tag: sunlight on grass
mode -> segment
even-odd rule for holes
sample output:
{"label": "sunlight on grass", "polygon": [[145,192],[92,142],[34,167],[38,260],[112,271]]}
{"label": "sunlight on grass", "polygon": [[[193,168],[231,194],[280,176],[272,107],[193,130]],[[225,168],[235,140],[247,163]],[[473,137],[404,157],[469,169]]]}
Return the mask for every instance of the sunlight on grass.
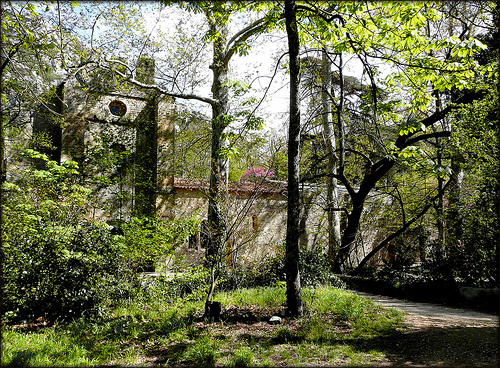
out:
{"label": "sunlight on grass", "polygon": [[[99,322],[92,323],[80,320],[64,326],[47,328],[35,333],[19,332],[4,328],[2,366],[46,366],[137,365],[149,364],[152,358],[157,365],[222,366],[240,367],[251,366],[369,365],[385,360],[385,354],[373,347],[369,350],[358,347],[358,341],[375,340],[377,336],[394,333],[401,327],[401,313],[381,308],[369,300],[343,290],[327,286],[301,290],[307,310],[306,316],[296,319],[284,319],[281,325],[269,325],[264,321],[259,325],[227,322],[213,323],[201,319],[204,300],[188,301],[180,299],[173,304],[160,300],[148,304],[131,301],[115,307]],[[263,287],[216,294],[216,300],[221,302],[224,308],[235,306],[246,308],[274,308],[286,305],[285,287]]]}
{"label": "sunlight on grass", "polygon": [[52,329],[47,329],[40,332],[33,332],[29,333],[4,330],[2,332],[2,366],[10,366],[14,367],[23,366],[51,366],[55,365],[74,366],[87,366],[99,364],[98,360],[91,358],[91,353],[81,345],[76,344],[68,337]]}
{"label": "sunlight on grass", "polygon": [[256,306],[257,307],[278,307],[284,305],[286,302],[286,291],[284,287],[260,287],[262,288],[239,289],[229,292],[225,292],[217,294],[216,299],[224,305],[234,305],[242,307]]}

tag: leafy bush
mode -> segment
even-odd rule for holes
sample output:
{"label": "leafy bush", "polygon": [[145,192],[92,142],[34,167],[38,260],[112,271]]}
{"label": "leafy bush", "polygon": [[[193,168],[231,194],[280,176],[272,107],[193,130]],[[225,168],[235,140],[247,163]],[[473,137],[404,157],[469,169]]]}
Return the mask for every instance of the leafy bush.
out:
{"label": "leafy bush", "polygon": [[450,248],[450,259],[454,268],[456,275],[462,279],[466,284],[481,287],[499,287],[499,276],[499,245],[498,240],[500,236],[499,218],[500,208],[500,188],[498,182],[498,172],[497,170],[493,183],[488,183],[485,178],[478,196],[473,203],[464,206],[462,217],[463,217],[463,223],[462,246],[459,246],[457,241]]}
{"label": "leafy bush", "polygon": [[31,320],[41,316],[51,319],[69,319],[82,316],[90,317],[99,314],[106,298],[117,298],[127,293],[130,275],[124,263],[118,247],[106,224],[84,220],[88,207],[90,190],[75,183],[78,170],[76,163],[70,162],[59,165],[45,156],[34,151],[28,151],[26,155],[30,158],[45,161],[46,170],[28,169],[17,184],[9,183],[4,184],[5,193],[3,205],[4,215],[2,225],[2,285],[3,289],[2,312],[5,318]]}
{"label": "leafy bush", "polygon": [[[228,275],[225,285],[225,289],[240,287],[275,286],[277,283],[286,281],[285,266],[285,258],[284,245],[280,245],[275,257],[270,258],[261,264],[253,267],[240,267],[233,271],[233,275]],[[313,287],[325,284],[342,288],[346,286],[331,270],[331,264],[327,257],[318,247],[312,250],[304,249],[299,249],[299,266],[301,278],[301,285],[307,287]]]}
{"label": "leafy bush", "polygon": [[168,222],[155,217],[151,217],[133,218],[127,223],[122,224],[121,229],[124,235],[119,238],[123,249],[124,255],[127,259],[130,265],[137,271],[145,271],[148,267],[153,267],[154,263],[166,258],[174,253],[175,249],[183,243],[188,236],[193,234],[197,231],[198,225],[198,221],[194,216],[187,219],[174,219]]}
{"label": "leafy bush", "polygon": [[145,301],[152,300],[164,300],[170,302],[178,300],[181,298],[192,300],[200,300],[206,294],[209,277],[209,272],[204,266],[198,266],[187,268],[184,272],[173,275],[163,275],[155,277],[144,278],[142,282],[143,286],[140,297]]}
{"label": "leafy bush", "polygon": [[301,277],[301,285],[307,287],[313,287],[326,284],[333,286],[342,287],[343,284],[338,277],[331,272],[332,266],[330,261],[325,254],[321,253],[319,247],[311,250],[303,249],[299,250],[299,266]]}

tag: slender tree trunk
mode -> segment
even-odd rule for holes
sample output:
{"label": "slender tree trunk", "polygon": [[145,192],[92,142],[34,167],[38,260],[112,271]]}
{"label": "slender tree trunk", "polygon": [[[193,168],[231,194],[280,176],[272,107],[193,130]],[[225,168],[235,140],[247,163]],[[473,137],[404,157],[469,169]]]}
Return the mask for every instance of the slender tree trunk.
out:
{"label": "slender tree trunk", "polygon": [[290,68],[290,113],[288,145],[288,197],[287,220],[286,250],[285,263],[287,290],[286,289],[288,312],[293,316],[302,316],[304,309],[301,294],[300,276],[299,269],[299,239],[300,231],[299,227],[300,207],[299,178],[299,160],[300,126],[299,92],[300,74],[299,45],[300,47],[296,17],[296,6],[295,1],[285,1],[285,13],[286,29],[288,40]]}
{"label": "slender tree trunk", "polygon": [[[443,251],[445,250],[446,237],[445,230],[445,218],[444,195],[443,188],[444,182],[444,178],[438,177],[438,189],[441,194],[438,199],[438,204],[436,209],[437,213],[437,223],[438,237],[440,244],[440,250]],[[442,161],[443,157],[443,147],[440,141],[440,138],[436,138],[437,156],[437,162],[440,167],[443,163]],[[434,95],[436,99],[436,111],[442,110],[442,105],[441,96],[438,90],[434,90]]]}
{"label": "slender tree trunk", "polygon": [[324,136],[328,158],[327,169],[327,179],[328,239],[328,256],[330,260],[334,260],[339,249],[341,240],[340,219],[340,213],[339,209],[340,205],[337,179],[333,177],[337,172],[337,163],[338,159],[336,155],[336,139],[333,124],[332,109],[331,111],[332,102],[329,97],[328,91],[332,88],[331,61],[328,57],[326,48],[322,52],[322,77],[321,81],[322,85],[321,95],[322,103],[322,120]]}
{"label": "slender tree trunk", "polygon": [[[438,199],[438,201],[436,209],[436,213],[437,217],[436,222],[438,233],[438,237],[440,245],[440,250],[444,250],[445,246],[445,234],[444,211],[444,193],[442,192],[443,184],[444,180],[442,178],[438,178],[438,189],[441,194]],[[438,144],[437,161],[438,165],[442,165],[442,150],[441,145]]]}
{"label": "slender tree trunk", "polygon": [[337,255],[335,259],[333,270],[336,273],[341,273],[344,271],[344,267],[347,261],[353,244],[355,244],[357,234],[364,206],[364,202],[366,197],[361,195],[357,195],[352,199],[353,204],[353,208],[347,217],[347,223]]}
{"label": "slender tree trunk", "polygon": [[[342,272],[343,267],[348,258],[351,246],[355,241],[361,215],[363,208],[365,198],[362,196],[353,196],[354,193],[350,193],[353,206],[352,210],[347,217],[347,226],[341,239],[340,246],[337,252],[334,262],[333,271],[338,273]],[[339,56],[339,87],[340,91],[339,96],[339,101],[336,107],[339,140],[338,173],[339,175],[344,176],[345,164],[345,138],[343,120],[344,92],[343,61],[342,52]]]}
{"label": "slender tree trunk", "polygon": [[228,73],[228,65],[224,61],[224,50],[227,40],[227,27],[212,17],[210,24],[212,31],[218,35],[213,46],[213,62],[211,66],[213,73],[212,94],[214,99],[219,103],[212,106],[212,132],[210,185],[209,196],[208,227],[210,241],[207,251],[207,260],[208,266],[211,270],[211,276],[209,292],[207,296],[207,301],[212,299],[213,293],[221,265],[221,258],[220,254],[224,253],[226,234],[226,210],[223,203],[226,197],[228,182],[228,158],[221,156],[222,149],[228,145],[223,136],[228,124],[226,117],[229,109],[228,89],[225,85]]}
{"label": "slender tree trunk", "polygon": [[449,202],[448,211],[446,216],[447,218],[449,241],[453,240],[456,244],[462,239],[463,231],[463,221],[460,203],[462,195],[464,175],[465,176],[463,168],[461,166],[462,158],[458,153],[454,152],[451,158],[451,166],[452,174],[450,178],[451,183],[448,196]]}

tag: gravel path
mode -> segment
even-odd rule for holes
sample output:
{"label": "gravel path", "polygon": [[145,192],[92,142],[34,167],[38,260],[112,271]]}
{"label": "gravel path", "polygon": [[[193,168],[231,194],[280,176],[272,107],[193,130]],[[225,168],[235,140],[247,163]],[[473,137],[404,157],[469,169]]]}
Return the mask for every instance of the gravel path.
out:
{"label": "gravel path", "polygon": [[406,317],[407,320],[417,324],[414,328],[422,328],[439,325],[445,327],[464,326],[487,327],[485,326],[495,327],[499,327],[499,316],[495,315],[472,311],[467,309],[455,308],[434,304],[408,301],[389,297],[370,294],[356,291],[356,294],[370,298],[379,304],[385,307],[397,309],[409,313]]}
{"label": "gravel path", "polygon": [[378,340],[377,344],[386,352],[387,360],[381,365],[388,366],[415,367],[427,367],[431,366],[446,367],[499,367],[499,316],[456,308],[452,308],[434,304],[414,302],[359,292],[355,293],[369,298],[383,306],[400,310],[406,312],[405,321],[408,327],[399,334]]}

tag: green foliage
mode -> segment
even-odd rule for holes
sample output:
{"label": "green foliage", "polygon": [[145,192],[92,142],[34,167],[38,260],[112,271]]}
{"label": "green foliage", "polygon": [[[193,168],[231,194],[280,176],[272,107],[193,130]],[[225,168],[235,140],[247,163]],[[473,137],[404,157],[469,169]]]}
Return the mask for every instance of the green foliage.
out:
{"label": "green foliage", "polygon": [[81,316],[94,317],[101,313],[103,303],[109,298],[119,299],[127,294],[129,275],[118,247],[106,224],[86,220],[90,191],[75,182],[79,170],[75,162],[69,162],[59,165],[42,154],[29,150],[24,154],[34,160],[43,160],[48,170],[27,169],[18,184],[5,183],[3,188],[5,192],[3,205],[4,216],[2,224],[3,295],[2,308],[3,315],[13,320],[20,319],[32,320],[42,315],[51,320],[77,318]]}
{"label": "green foliage", "polygon": [[314,287],[318,285],[324,285],[341,286],[342,284],[338,278],[331,271],[332,266],[325,253],[322,253],[319,247],[310,250],[300,249],[299,254],[299,266],[301,277],[301,284],[306,287]]}
{"label": "green foliage", "polygon": [[499,255],[499,251],[498,240],[500,236],[499,221],[500,206],[499,204],[500,192],[498,182],[496,183],[485,183],[479,187],[480,193],[473,201],[465,204],[461,215],[463,230],[462,239],[460,245],[456,239],[454,244],[450,244],[449,249],[449,260],[456,276],[462,280],[468,285],[484,287],[498,287],[499,283],[498,277],[499,267],[498,263]]}
{"label": "green foliage", "polygon": [[287,151],[285,150],[280,150],[275,153],[275,154],[272,160],[272,167],[276,173],[277,179],[282,180],[286,180],[288,177],[288,166]]}
{"label": "green foliage", "polygon": [[[29,332],[4,326],[2,332],[2,366],[38,366],[137,365],[152,357],[164,358],[166,365],[186,364],[193,366],[227,365],[236,367],[253,365],[265,361],[282,363],[288,365],[306,365],[310,358],[321,359],[328,355],[331,363],[340,356],[346,359],[344,346],[347,339],[363,344],[366,340],[392,332],[402,324],[400,314],[380,308],[370,301],[350,293],[330,287],[304,289],[304,298],[310,309],[310,316],[295,320],[283,320],[283,325],[273,326],[243,335],[227,333],[221,336],[221,331],[231,331],[236,325],[223,323],[207,324],[200,321],[198,312],[203,306],[202,302],[194,303],[185,299],[170,302],[152,297],[148,303],[133,296],[127,302],[113,307],[106,317],[94,322],[83,319],[64,324]],[[284,287],[274,288],[258,288],[220,294],[216,297],[229,305],[248,308],[275,307],[277,303],[270,298],[261,305],[262,294],[277,295],[281,304],[285,302]],[[356,349],[349,349],[349,358],[353,362],[367,355],[364,348],[360,354]],[[279,352],[281,347],[297,352],[286,357]],[[339,324],[347,328],[339,333]]]}
{"label": "green foliage", "polygon": [[310,310],[319,313],[325,313],[332,312],[337,320],[342,321],[350,320],[351,321],[357,321],[364,317],[364,315],[368,309],[370,302],[368,299],[362,298],[354,294],[344,290],[328,287],[321,287],[313,289],[308,289],[304,290],[304,298]]}
{"label": "green foliage", "polygon": [[220,354],[217,349],[218,345],[216,340],[212,340],[209,336],[204,336],[187,352],[186,356],[187,360],[192,366],[197,367],[213,367]]}
{"label": "green foliage", "polygon": [[207,286],[209,281],[209,272],[204,266],[197,266],[188,268],[179,273],[162,275],[154,277],[143,276],[142,284],[143,288],[138,291],[137,297],[146,303],[151,302],[156,302],[160,300],[169,303],[175,302],[182,299],[195,301],[202,300],[206,293]]}
{"label": "green foliage", "polygon": [[254,354],[252,350],[249,348],[242,348],[235,353],[231,359],[230,363],[229,364],[230,367],[247,367],[251,366],[254,358]]}
{"label": "green foliage", "polygon": [[[228,275],[228,285],[234,285],[241,287],[274,286],[286,280],[285,267],[285,258],[284,245],[281,245],[278,249],[276,256],[266,260],[261,264],[250,267],[241,266],[233,272],[233,275]],[[331,264],[326,255],[318,247],[312,250],[302,249],[299,250],[299,266],[301,278],[301,284],[306,287],[315,287],[319,285],[330,285],[340,287],[344,286],[341,280],[331,272]]]}
{"label": "green foliage", "polygon": [[84,346],[77,344],[67,335],[53,329],[48,330],[43,333],[34,333],[28,334],[16,332],[9,330],[2,331],[2,366],[11,367],[34,367],[53,366],[56,361],[56,365],[77,367],[84,366],[94,366],[98,364],[98,360],[92,358],[92,353],[87,350]]}
{"label": "green foliage", "polygon": [[192,113],[185,111],[177,111],[171,118],[176,120],[179,126],[175,133],[176,154],[174,158],[174,175],[180,177],[187,177],[195,179],[205,179],[209,177],[210,157],[210,146],[211,126],[209,118],[201,114]]}
{"label": "green foliage", "polygon": [[221,292],[216,298],[224,305],[231,305],[235,304],[239,306],[246,307],[254,306],[259,307],[276,307],[284,305],[286,303],[286,299],[284,283],[279,283],[275,286],[258,286],[251,288],[241,288],[231,291]]}
{"label": "green foliage", "polygon": [[147,217],[137,218],[133,217],[128,223],[124,223],[121,227],[123,231],[124,235],[118,238],[121,245],[123,254],[134,269],[139,269],[146,264],[153,264],[159,261],[164,260],[171,256],[178,247],[183,244],[186,238],[196,232],[198,228],[198,220],[193,216],[187,219],[174,219],[169,221],[162,220],[157,217]]}

